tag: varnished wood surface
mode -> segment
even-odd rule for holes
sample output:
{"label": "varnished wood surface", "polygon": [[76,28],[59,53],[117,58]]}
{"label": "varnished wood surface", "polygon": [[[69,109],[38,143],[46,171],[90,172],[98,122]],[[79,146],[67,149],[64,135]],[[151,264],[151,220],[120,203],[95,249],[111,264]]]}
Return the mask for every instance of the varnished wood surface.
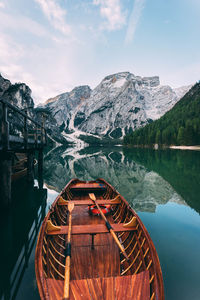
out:
{"label": "varnished wood surface", "polygon": [[[73,300],[120,300],[124,299],[129,300],[145,300],[150,299],[149,281],[148,283],[149,275],[147,270],[136,275],[122,276],[111,277],[101,278],[97,278],[77,280],[72,280],[70,283],[70,299]],[[59,280],[49,279],[47,281],[48,287],[50,291],[50,300],[58,299],[62,300],[63,281]]]}
{"label": "varnished wood surface", "polygon": [[73,190],[85,190],[89,189],[87,190],[98,189],[104,190],[106,189],[106,185],[102,184],[103,183],[99,183],[93,182],[95,183],[77,183],[73,185],[71,185],[70,189]]}
{"label": "varnished wood surface", "polygon": [[[96,224],[94,225],[74,225],[72,228],[72,235],[88,234],[92,234],[109,233],[109,232],[105,224]],[[114,231],[117,232],[128,232],[136,230],[136,227],[129,227],[127,228],[122,225],[124,224],[119,224],[111,223],[111,225]],[[60,230],[57,230],[49,232],[48,235],[56,235],[67,234],[68,232],[68,226],[60,226]]]}
{"label": "varnished wood surface", "polygon": [[[164,300],[164,294],[162,274],[157,254],[152,241],[146,229],[140,219],[124,198],[112,187],[101,178],[96,182],[85,183],[75,179],[70,182],[58,196],[53,204],[44,221],[40,233],[36,249],[36,275],[39,292],[42,300],[51,299],[62,299],[64,280],[65,258],[65,241],[67,237],[68,225],[68,218],[67,205],[60,205],[57,203],[60,197],[68,201],[80,203],[80,205],[75,205],[72,215],[71,261],[70,286],[70,299],[123,299]],[[98,202],[103,201],[106,203],[115,198],[120,196],[120,203],[111,204],[111,213],[107,218],[117,233],[117,237],[127,253],[129,260],[125,259],[105,226],[105,222],[100,216],[93,216],[88,213],[88,205],[89,193],[92,189],[91,186],[96,187],[93,190]],[[60,226],[61,230],[58,232],[53,232],[47,234],[45,227],[47,220],[51,221],[53,225]],[[124,228],[122,224],[127,223],[135,219],[133,228]],[[106,189],[98,188],[99,183],[106,187]],[[87,185],[86,189],[82,191],[83,185]],[[77,186],[81,187],[81,189],[71,188]]]}
{"label": "varnished wood surface", "polygon": [[[94,205],[94,202],[93,201],[89,199],[84,199],[86,200],[73,200],[72,202],[76,205]],[[107,199],[109,200],[104,201],[106,200],[97,200],[97,203],[100,205],[111,205],[113,204],[112,200],[111,200]],[[68,204],[64,203],[66,204],[62,203],[58,205],[61,206],[66,205]],[[120,203],[115,204],[117,205]]]}
{"label": "varnished wood surface", "polygon": [[[98,277],[107,277],[113,275],[120,275],[120,255],[117,247],[113,241],[111,235],[104,233],[95,235],[94,240],[94,250],[91,249],[92,238],[90,234],[85,235],[72,235],[72,264],[73,266],[71,272],[72,279],[78,279]],[[106,231],[106,228],[104,222],[101,217],[89,215],[87,207],[81,206],[75,206],[73,211],[72,218],[73,227],[72,230],[72,234],[75,227],[76,226],[85,228],[85,226],[89,229],[89,232],[93,232],[89,228],[90,226],[95,230],[99,226]],[[108,218],[111,222],[112,217],[108,215]]]}

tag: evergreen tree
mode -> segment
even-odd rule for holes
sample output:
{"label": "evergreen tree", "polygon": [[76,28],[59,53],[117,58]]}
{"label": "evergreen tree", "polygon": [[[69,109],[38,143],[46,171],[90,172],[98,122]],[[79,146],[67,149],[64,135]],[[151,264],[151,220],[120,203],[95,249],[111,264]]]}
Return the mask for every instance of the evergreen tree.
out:
{"label": "evergreen tree", "polygon": [[178,145],[184,145],[185,143],[185,131],[184,127],[181,126],[178,131],[177,142]]}
{"label": "evergreen tree", "polygon": [[172,144],[183,145],[191,145],[200,144],[200,82],[194,85],[191,89],[174,107],[158,120],[155,121],[148,125],[133,132],[128,136],[124,138],[124,143],[127,144],[142,145],[163,144],[168,145]]}

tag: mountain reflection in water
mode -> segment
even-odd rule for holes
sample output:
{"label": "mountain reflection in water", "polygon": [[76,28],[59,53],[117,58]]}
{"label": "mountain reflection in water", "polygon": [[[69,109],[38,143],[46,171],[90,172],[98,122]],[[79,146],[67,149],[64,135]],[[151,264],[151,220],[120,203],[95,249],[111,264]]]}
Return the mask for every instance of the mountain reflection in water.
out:
{"label": "mountain reflection in water", "polygon": [[[80,151],[73,149],[64,149],[61,147],[48,152],[45,158],[45,172],[44,176],[46,184],[53,186],[55,190],[60,191],[70,179],[75,177],[84,180],[92,180],[100,177],[105,179],[119,191],[128,201],[136,211],[140,211],[155,212],[157,204],[165,204],[170,201],[185,205],[189,204],[198,211],[200,211],[198,201],[195,201],[193,192],[191,196],[187,193],[186,183],[188,183],[192,171],[198,171],[197,164],[192,164],[191,152],[184,153],[180,151],[172,150],[157,151],[146,149],[124,149],[120,147],[116,147],[111,149],[107,148],[86,148]],[[195,192],[199,189],[196,180],[192,180],[190,184]],[[183,166],[187,166],[187,172],[183,172]],[[189,171],[189,166],[193,169]],[[193,173],[193,178],[197,175]],[[197,157],[200,153],[197,152]]]}
{"label": "mountain reflection in water", "polygon": [[39,300],[34,270],[34,255],[36,239],[41,223],[48,209],[60,191],[72,177],[77,177],[84,180],[89,180],[103,177],[116,188],[129,202],[138,213],[149,233],[155,245],[161,264],[164,282],[166,300],[199,300],[200,290],[199,282],[200,272],[200,262],[199,258],[200,248],[200,203],[199,199],[200,189],[200,152],[170,150],[156,151],[148,149],[125,149],[117,147],[111,149],[95,148],[86,148],[80,151],[60,147],[50,151],[45,155],[44,168],[44,180],[48,190],[29,187],[25,187],[25,183],[17,183],[14,195],[15,204],[9,212],[1,215],[1,236],[2,246],[0,252],[2,270],[1,274],[0,295],[0,300]]}

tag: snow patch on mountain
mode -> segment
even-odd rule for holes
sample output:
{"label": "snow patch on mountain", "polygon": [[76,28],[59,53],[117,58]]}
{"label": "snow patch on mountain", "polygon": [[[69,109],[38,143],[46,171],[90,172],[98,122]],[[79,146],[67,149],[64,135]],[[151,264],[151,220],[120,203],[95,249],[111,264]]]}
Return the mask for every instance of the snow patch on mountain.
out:
{"label": "snow patch on mountain", "polygon": [[169,86],[160,84],[159,76],[147,77],[140,77],[128,72],[121,72],[105,77],[95,89],[91,90],[89,86],[80,86],[75,88],[70,92],[64,93],[48,100],[44,106],[45,106],[56,120],[62,134],[68,141],[72,141],[76,144],[82,147],[83,143],[80,138],[80,136],[97,138],[99,140],[107,138],[115,140],[120,139],[129,132],[157,119],[174,106],[177,101],[189,90],[190,86],[173,89]]}
{"label": "snow patch on mountain", "polygon": [[115,81],[113,85],[113,87],[117,88],[121,88],[124,84],[126,81],[126,79],[125,78],[121,78],[121,79]]}

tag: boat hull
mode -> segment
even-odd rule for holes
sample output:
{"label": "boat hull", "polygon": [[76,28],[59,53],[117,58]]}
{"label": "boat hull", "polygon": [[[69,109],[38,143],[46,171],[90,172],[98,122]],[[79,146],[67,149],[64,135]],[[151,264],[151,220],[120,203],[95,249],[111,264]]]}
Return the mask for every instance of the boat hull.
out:
{"label": "boat hull", "polygon": [[[70,281],[70,299],[164,299],[164,293],[162,273],[157,253],[154,245],[144,225],[138,216],[128,203],[112,186],[102,179],[98,179],[95,181],[86,182],[76,179],[72,179],[66,186],[58,196],[52,205],[44,220],[40,231],[36,248],[35,263],[36,276],[39,293],[41,299],[63,299],[65,273],[66,243],[69,229],[68,222],[69,217],[68,208],[68,203],[74,203],[74,208],[72,213]],[[104,220],[101,216],[91,215],[88,210],[94,203],[89,194],[95,195],[96,200],[99,205],[106,205],[111,207],[110,212],[106,217],[119,243],[123,247],[125,254],[121,251]],[[126,253],[128,259],[124,258]]]}

